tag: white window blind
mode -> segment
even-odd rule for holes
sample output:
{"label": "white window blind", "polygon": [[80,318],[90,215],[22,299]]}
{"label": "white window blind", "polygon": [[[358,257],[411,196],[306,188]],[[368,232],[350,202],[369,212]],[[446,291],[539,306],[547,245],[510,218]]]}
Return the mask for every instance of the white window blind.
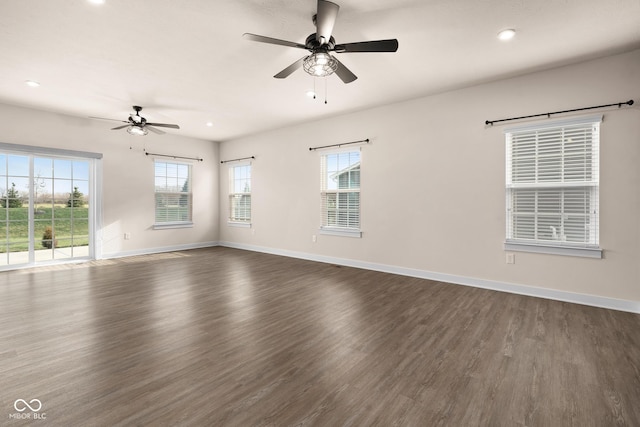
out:
{"label": "white window blind", "polygon": [[231,222],[249,224],[251,221],[251,164],[240,164],[229,166],[229,215],[228,220]]}
{"label": "white window blind", "polygon": [[600,116],[510,130],[506,130],[506,175],[507,243],[519,243],[573,247],[597,248],[599,243],[599,131],[601,118]]}
{"label": "white window blind", "polygon": [[170,225],[191,224],[192,218],[192,202],[191,173],[191,164],[159,161],[154,161],[155,171],[155,225]]}
{"label": "white window blind", "polygon": [[360,168],[361,164],[360,151],[350,151],[325,154],[321,156],[321,229],[328,229],[360,231]]}

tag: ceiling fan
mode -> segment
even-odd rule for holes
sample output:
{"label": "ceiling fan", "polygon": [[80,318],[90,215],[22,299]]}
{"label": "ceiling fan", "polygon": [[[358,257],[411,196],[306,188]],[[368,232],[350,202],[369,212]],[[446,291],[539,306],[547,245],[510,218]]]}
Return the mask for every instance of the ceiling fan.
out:
{"label": "ceiling fan", "polygon": [[131,113],[129,116],[128,120],[121,120],[96,117],[89,117],[96,119],[117,121],[125,123],[127,124],[115,127],[111,130],[117,130],[127,128],[127,132],[131,134],[140,136],[147,135],[149,130],[157,134],[164,134],[165,132],[155,127],[163,127],[167,128],[180,129],[178,125],[174,124],[156,123],[151,123],[139,114],[143,107],[139,106],[131,107],[135,110],[135,114]]}
{"label": "ceiling fan", "polygon": [[358,52],[396,52],[398,48],[398,40],[394,39],[337,44],[332,34],[333,29],[339,10],[339,5],[327,0],[318,0],[317,13],[312,17],[317,32],[308,36],[304,44],[297,43],[249,33],[242,34],[244,38],[253,41],[309,50],[311,54],[298,60],[274,76],[276,78],[286,78],[301,66],[310,76],[325,77],[335,73],[345,83],[351,83],[358,77],[329,52],[341,53]]}

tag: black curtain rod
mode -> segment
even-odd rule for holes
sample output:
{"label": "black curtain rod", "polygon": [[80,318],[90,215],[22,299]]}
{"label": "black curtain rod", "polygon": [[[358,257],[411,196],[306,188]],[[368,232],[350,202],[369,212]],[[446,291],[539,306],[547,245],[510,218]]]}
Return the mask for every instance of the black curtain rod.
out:
{"label": "black curtain rod", "polygon": [[550,117],[551,115],[572,112],[588,110],[608,107],[617,106],[620,108],[624,105],[628,105],[630,106],[634,104],[634,100],[628,100],[630,101],[603,105],[594,106],[567,110],[545,113],[523,116],[504,119],[494,120],[486,120],[484,125],[492,125],[495,123],[516,120],[537,117],[545,116]]}
{"label": "black curtain rod", "polygon": [[155,156],[166,157],[176,159],[186,159],[190,160],[203,161],[203,158],[185,157],[181,156],[167,155],[155,153],[145,152],[145,155],[150,155]]}
{"label": "black curtain rod", "polygon": [[367,139],[356,141],[344,143],[330,145],[315,147],[310,147],[309,150],[312,151],[319,149],[334,147],[340,147],[344,145],[354,144],[361,143],[369,143],[370,140],[367,137]]}
{"label": "black curtain rod", "polygon": [[255,159],[255,156],[251,156],[249,157],[239,158],[235,159],[227,160],[220,161],[221,165],[222,164],[229,162],[239,161],[242,160]]}

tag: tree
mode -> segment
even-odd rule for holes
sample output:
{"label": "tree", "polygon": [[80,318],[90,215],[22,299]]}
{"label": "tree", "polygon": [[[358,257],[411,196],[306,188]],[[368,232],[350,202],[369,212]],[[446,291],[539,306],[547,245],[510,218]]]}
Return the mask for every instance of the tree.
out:
{"label": "tree", "polygon": [[74,190],[72,194],[71,192],[67,203],[67,207],[81,207],[84,205],[83,194],[79,191],[78,187],[74,187]]}
{"label": "tree", "polygon": [[18,192],[15,187],[15,183],[12,182],[12,186],[7,192],[6,196],[0,200],[0,205],[4,208],[8,207],[9,208],[18,208],[22,207],[22,200],[20,197]]}
{"label": "tree", "polygon": [[33,180],[34,202],[34,213],[36,214],[43,213],[43,211],[38,210],[39,190],[45,188],[46,184],[44,180],[41,176],[41,175],[40,171]]}
{"label": "tree", "polygon": [[179,198],[179,206],[182,207],[188,206],[189,198],[188,193],[189,195],[189,181],[190,180],[186,179],[183,184],[183,185],[181,189],[181,194]]}

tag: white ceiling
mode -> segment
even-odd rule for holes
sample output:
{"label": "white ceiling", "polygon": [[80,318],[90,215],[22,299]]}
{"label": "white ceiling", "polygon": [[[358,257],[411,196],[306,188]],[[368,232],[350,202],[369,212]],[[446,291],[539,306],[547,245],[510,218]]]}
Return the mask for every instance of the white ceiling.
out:
{"label": "white ceiling", "polygon": [[[301,57],[306,51],[244,40],[241,34],[248,32],[301,43],[315,30],[311,19],[316,9],[316,0],[136,0],[108,0],[100,7],[85,0],[7,0],[0,2],[0,102],[84,117],[95,116],[126,120],[133,104],[144,106],[143,116],[149,121],[180,124],[181,129],[167,132],[216,141],[228,140],[253,133],[448,90],[633,49],[640,47],[640,0],[338,0],[340,10],[333,34],[338,43],[397,38],[400,46],[397,53],[339,53],[339,59],[360,78],[346,85],[334,75],[315,82],[319,96],[315,101],[304,94],[314,86],[314,79],[300,70],[282,81],[271,77]],[[497,40],[496,33],[504,28],[516,28],[516,38],[507,43]],[[39,81],[41,86],[33,89],[23,84],[27,80]],[[116,124],[104,121],[105,133]],[[328,103],[323,104],[326,80]],[[163,138],[152,133],[146,138]]]}

